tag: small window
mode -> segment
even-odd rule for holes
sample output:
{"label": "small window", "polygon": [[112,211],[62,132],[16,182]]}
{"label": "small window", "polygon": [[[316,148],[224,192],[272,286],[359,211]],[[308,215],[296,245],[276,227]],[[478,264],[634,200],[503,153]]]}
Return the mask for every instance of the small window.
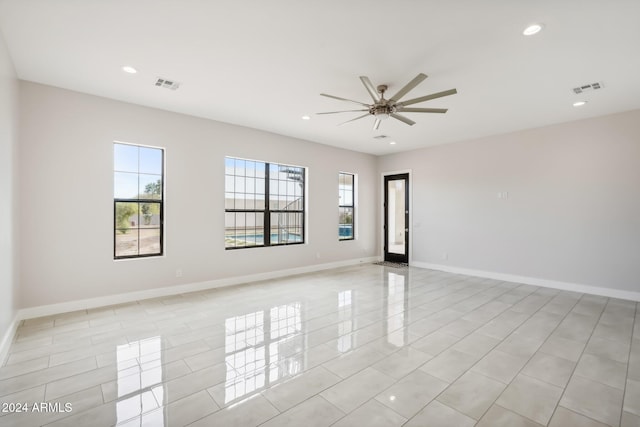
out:
{"label": "small window", "polygon": [[156,256],[163,254],[163,213],[164,149],[114,142],[114,259]]}
{"label": "small window", "polygon": [[301,167],[227,157],[225,161],[225,248],[230,249],[295,244],[304,243],[305,195],[305,168]]}
{"label": "small window", "polygon": [[355,175],[341,172],[339,175],[339,184],[338,188],[339,192],[339,228],[338,232],[339,240],[353,240],[355,235],[354,233],[355,225],[355,202],[354,191]]}

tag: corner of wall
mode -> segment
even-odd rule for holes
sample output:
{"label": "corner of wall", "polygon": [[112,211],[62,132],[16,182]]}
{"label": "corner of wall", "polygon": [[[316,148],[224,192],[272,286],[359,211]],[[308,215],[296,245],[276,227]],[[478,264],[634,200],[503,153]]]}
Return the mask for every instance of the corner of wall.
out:
{"label": "corner of wall", "polygon": [[9,347],[13,339],[18,322],[17,315],[19,285],[19,262],[17,249],[19,240],[18,230],[19,206],[18,199],[19,195],[18,186],[18,165],[19,91],[19,83],[11,57],[3,36],[0,31],[0,199],[2,203],[0,209],[0,234],[2,238],[0,242],[0,366],[2,366]]}

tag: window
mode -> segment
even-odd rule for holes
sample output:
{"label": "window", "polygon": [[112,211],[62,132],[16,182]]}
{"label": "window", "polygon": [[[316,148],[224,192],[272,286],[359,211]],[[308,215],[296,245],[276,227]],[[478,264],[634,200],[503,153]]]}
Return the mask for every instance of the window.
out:
{"label": "window", "polygon": [[301,167],[225,157],[225,249],[296,244],[304,243],[305,169]]}
{"label": "window", "polygon": [[149,147],[114,142],[114,259],[156,256],[163,254],[163,197],[164,149]]}
{"label": "window", "polygon": [[355,213],[354,194],[354,189],[355,175],[341,172],[339,175],[339,227],[338,232],[339,240],[354,240],[354,218]]}

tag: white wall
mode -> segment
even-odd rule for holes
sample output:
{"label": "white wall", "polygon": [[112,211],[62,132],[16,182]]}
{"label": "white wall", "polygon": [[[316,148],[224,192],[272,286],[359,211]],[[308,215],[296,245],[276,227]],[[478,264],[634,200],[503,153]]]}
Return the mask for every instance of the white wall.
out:
{"label": "white wall", "polygon": [[[640,291],[640,110],[619,114],[391,155],[379,158],[379,173],[412,168],[412,258],[415,263],[431,264],[629,291]],[[508,192],[508,199],[498,199],[498,192]]]}
{"label": "white wall", "polygon": [[[241,127],[128,104],[32,83],[20,82],[20,307],[29,307],[301,267],[379,255],[379,215],[380,173],[412,169],[412,259],[414,263],[433,264],[637,292],[640,286],[640,110],[620,114],[386,156],[380,158]],[[308,245],[224,251],[224,191],[223,162],[226,155],[308,166]],[[165,257],[120,261],[112,260],[112,144],[114,140],[164,147],[167,155]],[[337,182],[339,170],[358,174],[358,241],[337,241]],[[3,136],[2,198],[10,200],[13,194],[5,180],[15,178],[15,168],[4,153],[15,148],[15,136]],[[16,293],[15,277],[2,268],[2,305]],[[4,99],[0,121],[14,120],[9,98]],[[5,208],[2,219],[2,229],[10,232],[15,220]],[[1,320],[6,325],[15,307],[9,304]],[[497,199],[498,192],[508,192],[508,199]],[[184,272],[181,278],[174,277],[178,267]]]}
{"label": "white wall", "polygon": [[[21,150],[21,307],[29,307],[150,289],[375,256],[378,245],[376,211],[368,208],[377,204],[376,157],[264,132],[143,107],[27,82],[20,82]],[[225,155],[286,163],[308,167],[308,244],[290,246],[224,251],[224,159]],[[159,258],[113,261],[113,213],[113,140],[166,148],[165,256]],[[358,240],[338,242],[338,171],[358,173],[359,190]],[[183,277],[176,278],[177,268],[183,269]]]}
{"label": "white wall", "polygon": [[18,83],[13,65],[3,38],[0,33],[0,365],[2,361],[2,354],[3,340],[12,338],[12,323],[17,309],[18,276],[17,237],[15,232],[17,223],[17,169],[18,123],[17,119],[18,101]]}

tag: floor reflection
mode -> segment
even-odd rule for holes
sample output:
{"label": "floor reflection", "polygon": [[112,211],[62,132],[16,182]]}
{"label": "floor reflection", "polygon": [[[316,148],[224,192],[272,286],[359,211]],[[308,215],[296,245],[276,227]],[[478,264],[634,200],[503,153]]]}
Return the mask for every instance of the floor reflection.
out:
{"label": "floor reflection", "polygon": [[[126,425],[142,425],[142,415],[162,405],[164,397],[162,358],[162,342],[161,337],[157,336],[116,347],[117,379],[116,411],[118,424],[130,419]],[[160,418],[154,421],[154,426],[164,426],[164,419]]]}
{"label": "floor reflection", "polygon": [[227,379],[225,385],[225,405],[231,404],[265,389],[284,378],[296,375],[304,370],[304,337],[302,333],[302,323],[301,302],[296,302],[270,308],[267,312],[263,310],[229,318],[225,320],[226,333],[225,342],[227,370]]}
{"label": "floor reflection", "polygon": [[354,336],[352,333],[354,330],[354,308],[352,302],[352,290],[346,290],[338,293],[338,315],[341,320],[338,325],[338,333],[339,335],[337,345],[338,351],[344,353],[352,349],[354,345]]}
{"label": "floor reflection", "polygon": [[[302,373],[307,367],[308,347],[304,327],[303,304],[298,301],[227,318],[224,322],[225,380],[218,390],[224,393],[224,406],[230,406],[249,398],[286,379]],[[163,427],[167,422],[161,408],[166,400],[166,391],[163,385],[163,345],[161,337],[157,336],[116,347],[118,376],[116,391],[117,424],[140,425],[146,423]],[[400,347],[407,345],[408,301],[408,273],[385,272],[382,314],[384,319],[381,331],[390,345]],[[356,290],[348,289],[337,292],[337,312],[331,313],[331,324],[337,328],[337,350],[343,354],[352,351],[357,347],[356,339],[359,334],[358,315],[369,317],[376,312],[375,305],[367,310],[367,299],[363,299],[364,305],[357,307]],[[361,339],[370,339],[376,335],[368,332]],[[357,308],[366,310],[359,314]]]}
{"label": "floor reflection", "polygon": [[[404,274],[388,272],[387,279],[385,282],[386,294],[382,301],[386,301],[386,328],[387,342],[397,347],[402,347],[408,344],[408,331],[406,326],[408,325],[408,282]],[[405,274],[408,274],[408,270]]]}

